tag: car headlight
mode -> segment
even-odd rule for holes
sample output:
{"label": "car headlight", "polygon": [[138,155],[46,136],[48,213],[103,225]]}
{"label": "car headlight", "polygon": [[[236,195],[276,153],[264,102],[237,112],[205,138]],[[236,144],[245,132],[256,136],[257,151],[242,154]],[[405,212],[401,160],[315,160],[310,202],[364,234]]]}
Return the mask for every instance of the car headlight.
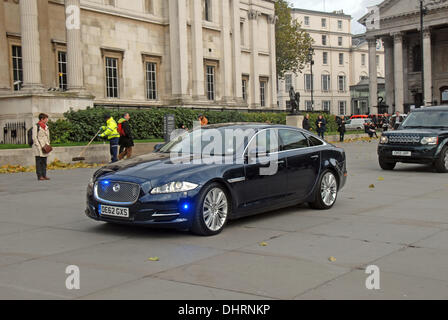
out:
{"label": "car headlight", "polygon": [[386,144],[390,141],[389,140],[387,136],[381,136],[380,140],[380,144]]}
{"label": "car headlight", "polygon": [[424,137],[423,139],[422,137],[421,144],[426,145],[437,145],[438,143],[438,137]]}
{"label": "car headlight", "polygon": [[172,193],[185,192],[193,190],[197,188],[198,186],[197,184],[186,182],[174,182],[155,188],[151,191],[151,194],[165,194]]}

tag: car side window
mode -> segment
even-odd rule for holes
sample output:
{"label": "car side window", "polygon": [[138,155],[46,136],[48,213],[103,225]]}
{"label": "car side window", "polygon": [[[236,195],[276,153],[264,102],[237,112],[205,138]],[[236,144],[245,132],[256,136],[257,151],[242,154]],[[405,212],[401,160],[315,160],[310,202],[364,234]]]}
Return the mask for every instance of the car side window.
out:
{"label": "car side window", "polygon": [[265,151],[266,152],[277,152],[279,144],[277,135],[276,130],[264,130],[260,132],[255,136],[255,137],[250,143],[248,147],[248,151],[252,150],[256,148],[257,152]]}
{"label": "car side window", "polygon": [[280,129],[279,134],[281,141],[281,149],[282,151],[286,151],[298,149],[310,147],[309,146],[308,140],[301,132],[293,130],[281,130]]}
{"label": "car side window", "polygon": [[323,142],[315,137],[313,136],[308,136],[309,142],[311,147],[312,146],[319,146],[323,145]]}

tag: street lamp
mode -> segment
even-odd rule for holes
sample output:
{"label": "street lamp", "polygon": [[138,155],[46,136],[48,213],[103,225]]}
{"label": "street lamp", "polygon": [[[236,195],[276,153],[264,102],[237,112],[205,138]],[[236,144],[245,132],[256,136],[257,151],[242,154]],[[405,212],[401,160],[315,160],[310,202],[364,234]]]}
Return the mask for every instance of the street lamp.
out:
{"label": "street lamp", "polygon": [[308,60],[310,64],[311,78],[311,103],[312,111],[314,111],[314,85],[313,70],[314,60],[313,58],[314,54],[314,50],[311,46],[309,49],[308,56]]}

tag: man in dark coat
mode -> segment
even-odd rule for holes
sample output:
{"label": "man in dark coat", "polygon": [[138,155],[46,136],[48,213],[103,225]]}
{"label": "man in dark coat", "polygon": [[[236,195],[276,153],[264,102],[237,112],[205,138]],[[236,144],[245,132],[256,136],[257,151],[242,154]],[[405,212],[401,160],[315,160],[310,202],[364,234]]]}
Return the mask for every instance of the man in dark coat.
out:
{"label": "man in dark coat", "polygon": [[133,137],[131,127],[129,123],[130,117],[129,113],[125,113],[127,114],[124,114],[123,118],[119,120],[118,125],[118,130],[120,134],[120,141],[119,139],[120,149],[119,160],[123,160],[125,158],[130,159],[131,158],[134,145]]}
{"label": "man in dark coat", "polygon": [[346,130],[346,124],[345,119],[340,118],[340,121],[336,123],[338,123],[338,131],[340,134],[340,142],[344,142]]}
{"label": "man in dark coat", "polygon": [[308,131],[312,131],[312,129],[310,121],[310,116],[311,115],[307,114],[304,119],[302,124],[302,128]]}
{"label": "man in dark coat", "polygon": [[326,126],[327,123],[325,118],[321,115],[320,114],[318,118],[316,121],[316,130],[319,136],[323,139],[325,138]]}

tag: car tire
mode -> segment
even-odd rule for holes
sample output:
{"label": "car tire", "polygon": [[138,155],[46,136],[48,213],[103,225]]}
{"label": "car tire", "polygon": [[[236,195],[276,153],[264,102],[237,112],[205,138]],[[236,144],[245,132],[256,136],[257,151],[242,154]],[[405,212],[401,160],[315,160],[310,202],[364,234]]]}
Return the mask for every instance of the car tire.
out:
{"label": "car tire", "polygon": [[327,210],[331,209],[334,205],[336,203],[339,189],[338,181],[334,172],[330,170],[326,170],[321,176],[315,191],[314,201],[309,203],[310,207],[317,210]]}
{"label": "car tire", "polygon": [[198,204],[195,209],[195,213],[191,231],[193,233],[200,236],[213,236],[222,232],[228,220],[229,215],[231,211],[231,199],[228,193],[220,183],[212,183],[203,188],[199,196]]}
{"label": "car tire", "polygon": [[448,148],[446,145],[442,150],[439,159],[436,160],[434,164],[435,167],[437,172],[440,173],[448,173]]}
{"label": "car tire", "polygon": [[379,164],[382,169],[386,171],[390,171],[394,170],[396,166],[396,162],[388,162],[381,158],[379,158]]}

